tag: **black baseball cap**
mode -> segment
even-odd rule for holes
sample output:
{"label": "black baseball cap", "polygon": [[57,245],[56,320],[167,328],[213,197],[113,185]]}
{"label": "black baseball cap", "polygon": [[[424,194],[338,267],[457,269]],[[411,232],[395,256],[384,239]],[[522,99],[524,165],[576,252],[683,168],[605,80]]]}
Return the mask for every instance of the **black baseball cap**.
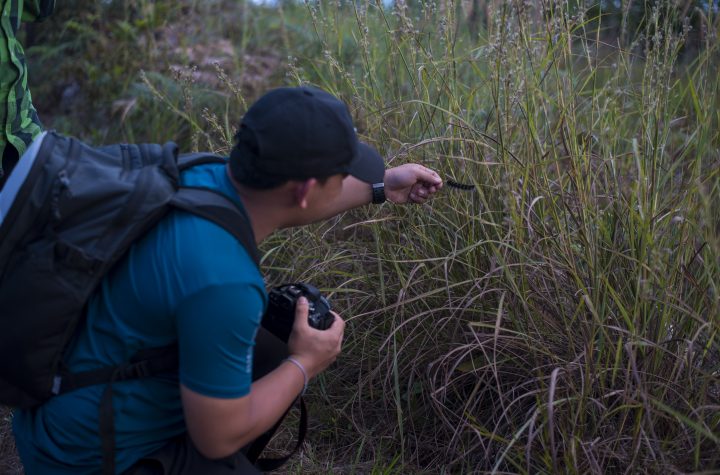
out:
{"label": "black baseball cap", "polygon": [[373,147],[359,141],[347,105],[332,95],[312,86],[276,88],[266,93],[251,106],[243,117],[240,128],[236,136],[237,142],[230,155],[230,171],[237,181],[250,187],[269,188],[294,179],[323,178],[338,174],[349,174],[370,184],[383,182],[385,166],[383,158]]}

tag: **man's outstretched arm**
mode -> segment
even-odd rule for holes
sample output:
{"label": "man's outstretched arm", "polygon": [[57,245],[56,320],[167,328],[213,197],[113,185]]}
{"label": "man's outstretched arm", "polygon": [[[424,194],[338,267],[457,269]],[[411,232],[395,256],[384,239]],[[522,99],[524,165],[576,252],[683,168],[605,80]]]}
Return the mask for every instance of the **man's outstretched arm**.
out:
{"label": "man's outstretched arm", "polygon": [[[423,203],[440,189],[443,185],[443,181],[435,171],[418,164],[406,164],[386,170],[384,178],[385,194],[388,200],[396,204],[415,203]],[[371,203],[372,199],[372,190],[370,185],[351,176],[347,176],[343,182],[342,194],[333,203],[327,217],[333,216],[342,212]]]}

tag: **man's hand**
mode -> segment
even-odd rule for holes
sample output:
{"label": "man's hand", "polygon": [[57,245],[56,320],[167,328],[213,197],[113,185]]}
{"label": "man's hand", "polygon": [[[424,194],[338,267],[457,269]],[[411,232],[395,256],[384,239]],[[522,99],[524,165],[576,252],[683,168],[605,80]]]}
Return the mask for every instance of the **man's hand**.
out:
{"label": "man's hand", "polygon": [[296,304],[294,326],[289,338],[288,347],[290,354],[300,362],[306,370],[310,379],[321,372],[334,362],[341,350],[345,322],[337,313],[333,312],[334,320],[331,326],[324,330],[318,330],[309,326],[308,318],[309,303],[305,297],[300,297]]}
{"label": "man's hand", "polygon": [[[274,370],[253,383],[250,394],[237,398],[212,397],[201,395],[181,384],[181,394],[187,427],[192,440],[201,454],[208,458],[219,458],[231,455],[266,431],[277,422],[303,388],[304,376],[292,362],[285,362]],[[332,325],[327,330],[317,330],[308,325],[308,300],[303,297],[297,302],[294,326],[288,344],[290,353],[303,367],[309,380],[325,369],[335,360],[340,352],[345,323],[336,312]]]}
{"label": "man's hand", "polygon": [[418,164],[405,164],[387,170],[384,178],[385,192],[387,199],[397,204],[402,204],[410,202],[419,204],[423,203],[443,186],[442,180],[436,172]]}

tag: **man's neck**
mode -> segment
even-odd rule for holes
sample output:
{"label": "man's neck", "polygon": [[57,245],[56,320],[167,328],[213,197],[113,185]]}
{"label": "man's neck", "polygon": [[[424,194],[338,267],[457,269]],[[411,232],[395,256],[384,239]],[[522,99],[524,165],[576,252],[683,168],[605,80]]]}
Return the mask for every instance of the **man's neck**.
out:
{"label": "man's neck", "polygon": [[240,184],[233,178],[228,166],[226,172],[246,211],[249,216],[256,243],[258,244],[273,232],[282,226],[282,214],[278,213],[279,209],[273,199],[269,199],[263,191],[249,189]]}

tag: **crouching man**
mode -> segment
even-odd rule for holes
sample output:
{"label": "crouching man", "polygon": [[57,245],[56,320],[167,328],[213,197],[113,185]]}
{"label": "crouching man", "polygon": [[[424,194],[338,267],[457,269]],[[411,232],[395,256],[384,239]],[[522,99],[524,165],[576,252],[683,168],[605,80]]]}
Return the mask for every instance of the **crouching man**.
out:
{"label": "crouching man", "polygon": [[[133,246],[106,277],[87,305],[86,317],[65,356],[65,364],[71,373],[118,365],[143,349],[178,344],[179,364],[177,372],[142,379],[115,382],[112,391],[113,434],[101,434],[100,409],[105,385],[90,386],[58,395],[37,408],[15,412],[13,426],[18,450],[28,475],[99,473],[103,471],[132,474],[203,474],[258,473],[241,450],[276,424],[311,379],[328,367],[340,353],[345,323],[338,314],[328,330],[316,330],[308,325],[308,302],[301,298],[296,306],[294,327],[286,346],[259,326],[268,302],[262,275],[251,258],[251,252],[220,226],[189,213],[174,210]],[[383,159],[374,149],[358,140],[347,106],[330,94],[312,87],[273,89],[257,101],[244,116],[227,164],[209,164],[192,167],[181,175],[182,185],[215,189],[237,203],[246,212],[257,244],[277,229],[312,223],[372,202],[423,203],[443,185],[437,173],[414,163],[385,170]]]}

